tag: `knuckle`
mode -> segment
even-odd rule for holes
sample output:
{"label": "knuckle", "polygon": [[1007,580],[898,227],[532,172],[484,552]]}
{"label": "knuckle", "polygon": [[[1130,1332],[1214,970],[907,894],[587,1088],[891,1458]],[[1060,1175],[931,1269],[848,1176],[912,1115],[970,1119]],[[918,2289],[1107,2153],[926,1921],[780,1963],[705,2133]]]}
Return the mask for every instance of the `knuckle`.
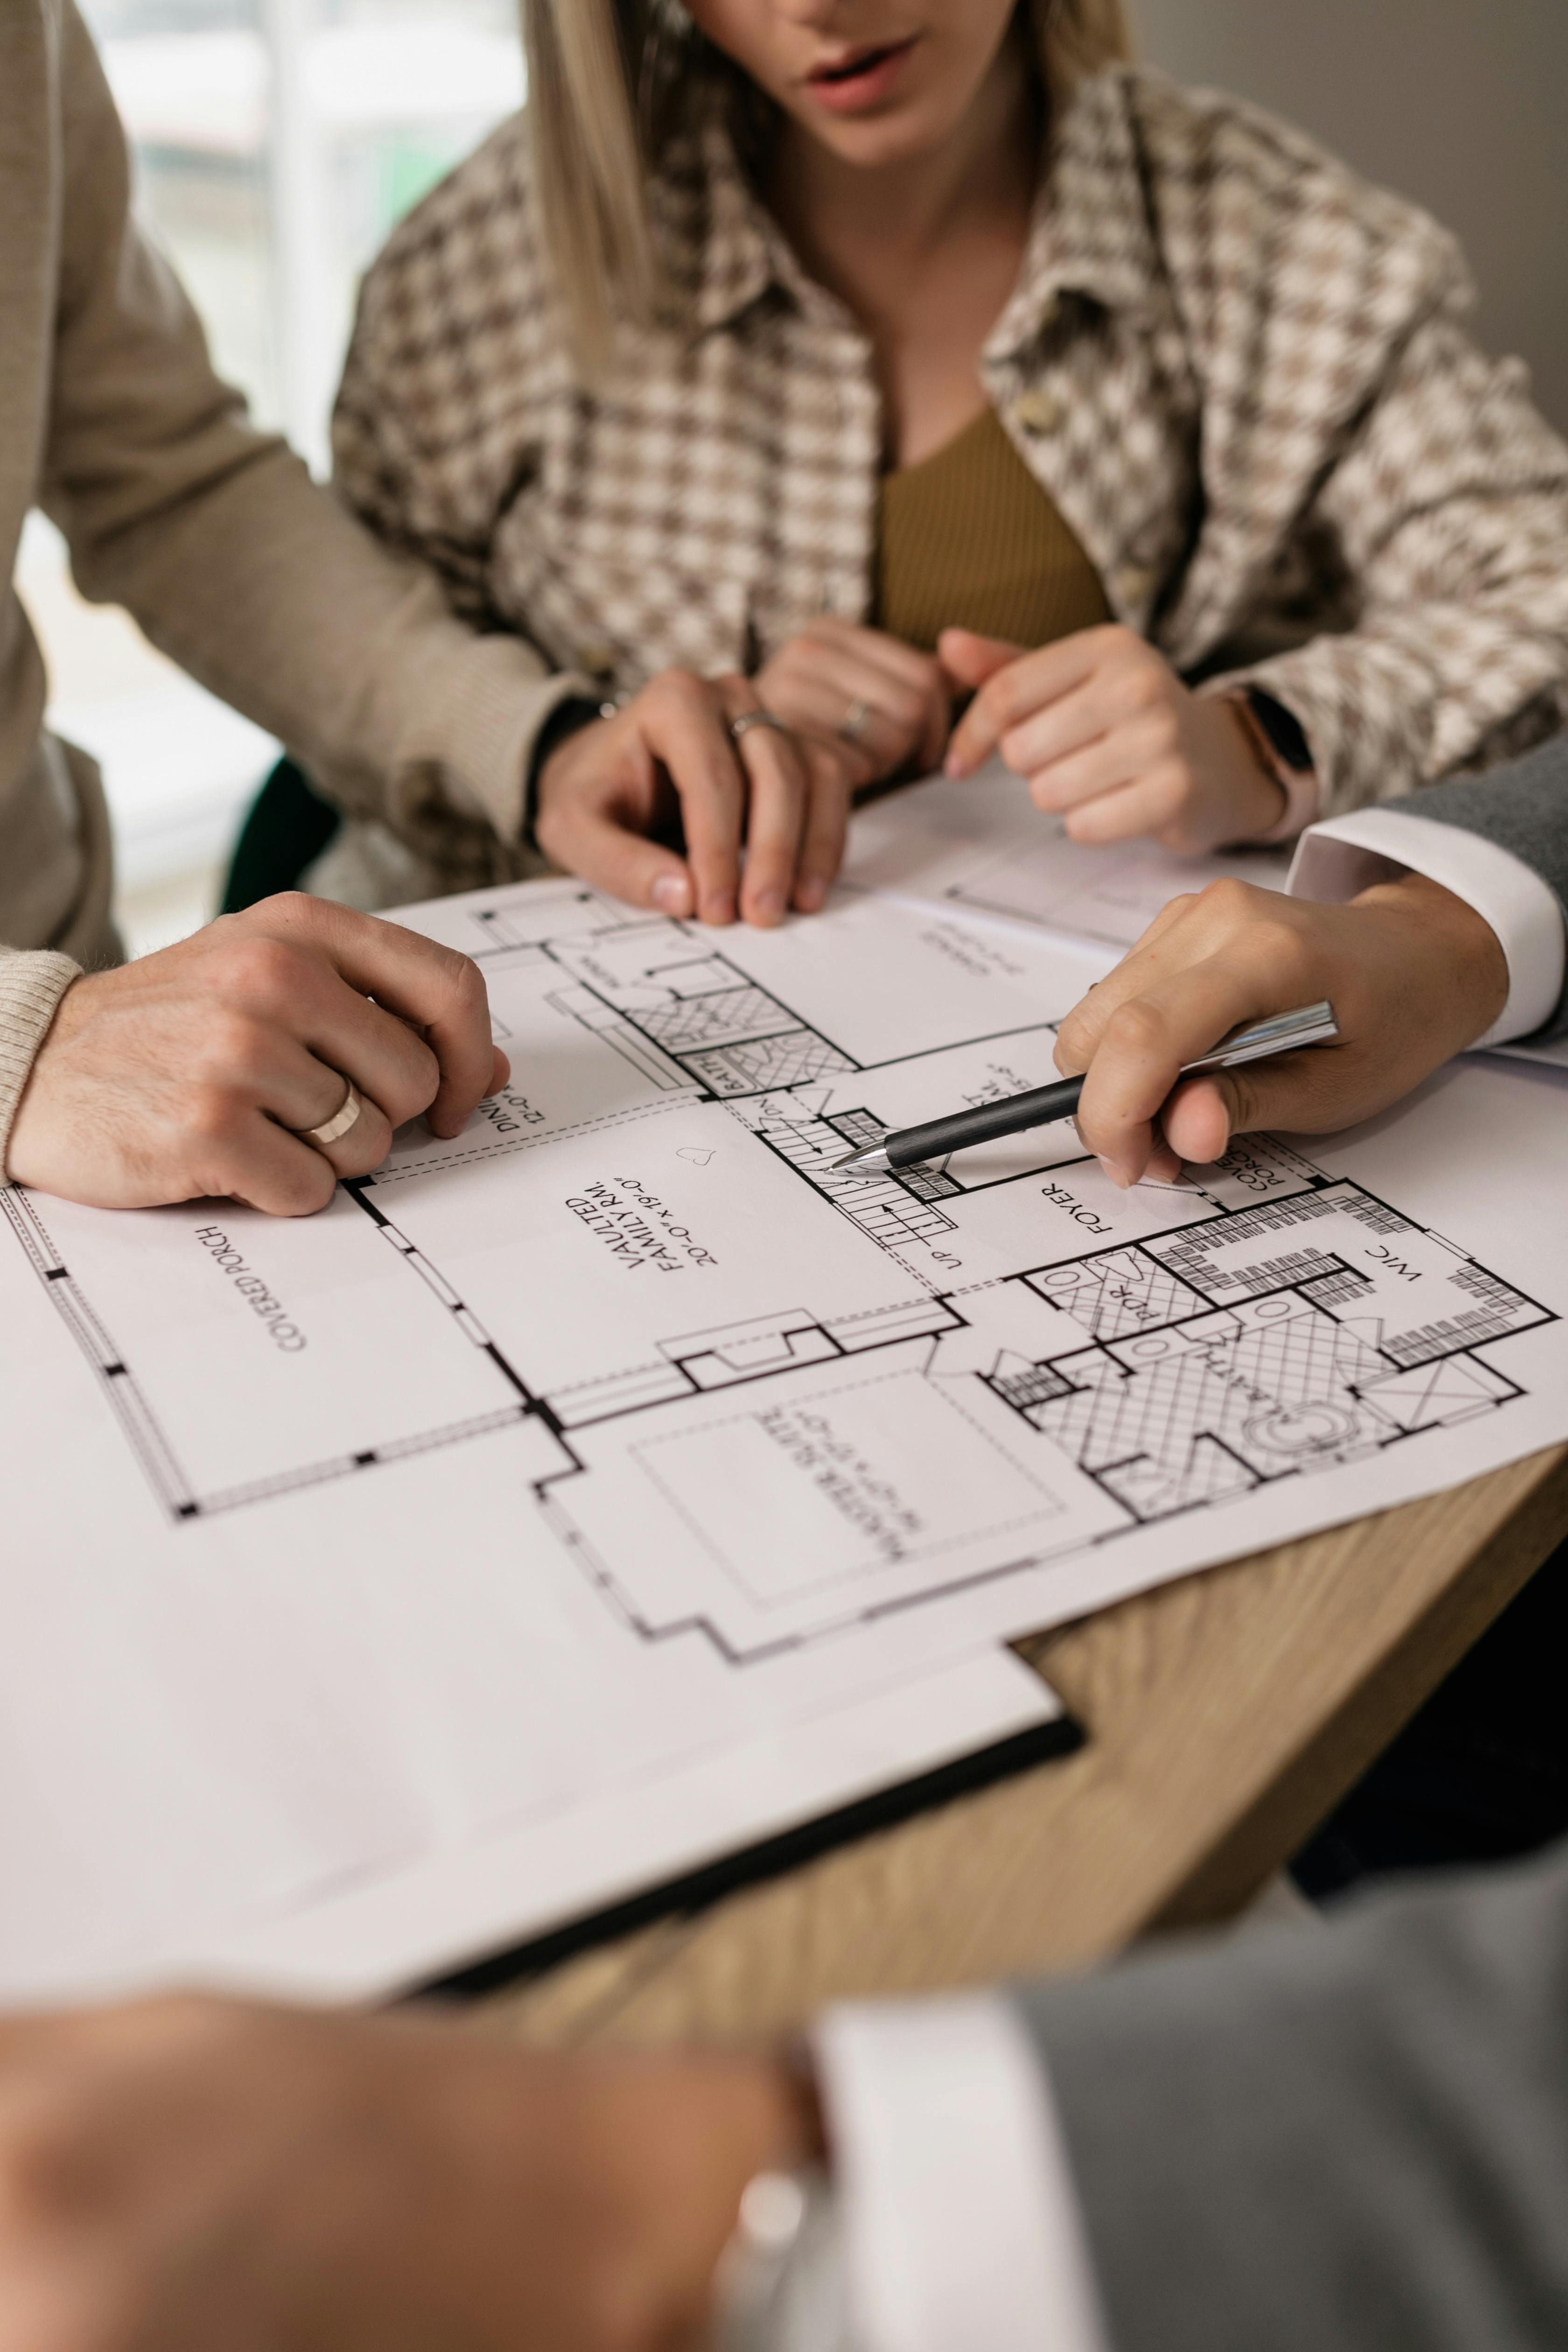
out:
{"label": "knuckle", "polygon": [[[215,1166],[226,1171],[243,1147],[247,1110],[242,1097],[232,1090],[216,1085],[194,1089],[188,1097],[180,1121],[187,1145],[199,1154],[210,1159]],[[225,1182],[214,1188],[220,1191],[229,1189]]]}
{"label": "knuckle", "polygon": [[488,986],[479,967],[471,958],[459,955],[454,957],[448,971],[449,982],[456,1008],[460,1014],[489,1019]]}
{"label": "knuckle", "polygon": [[[385,1124],[389,1131],[426,1109],[434,1099],[441,1083],[440,1065],[433,1052],[422,1046],[417,1060],[411,1056],[409,1066],[382,1088],[380,1100],[374,1106],[366,1101],[363,1117],[368,1119],[374,1110],[374,1124]],[[354,1136],[354,1150],[362,1150],[372,1129],[367,1127],[365,1137]]]}
{"label": "knuckle", "polygon": [[1169,1037],[1164,1018],[1148,1000],[1134,998],[1119,1006],[1107,1023],[1104,1042],[1115,1051],[1140,1057],[1166,1051]]}
{"label": "knuckle", "polygon": [[1166,758],[1152,761],[1148,769],[1146,782],[1154,805],[1156,821],[1172,822],[1186,812],[1194,794],[1194,779],[1190,769],[1184,761]]}
{"label": "knuckle", "polygon": [[326,1207],[335,1196],[338,1180],[337,1172],[322,1153],[311,1151],[309,1156],[314,1166],[305,1165],[300,1168],[296,1186],[290,1186],[290,1197],[278,1213],[288,1215],[313,1215]]}
{"label": "knuckle", "polygon": [[209,1016],[192,1067],[203,1082],[226,1087],[254,1069],[267,1031],[265,1024],[248,1012],[222,1003]]}
{"label": "knuckle", "polygon": [[1248,929],[1259,948],[1269,956],[1281,954],[1302,945],[1301,937],[1295,925],[1266,905],[1253,913]]}
{"label": "knuckle", "polygon": [[1233,877],[1225,877],[1207,885],[1191,903],[1226,930],[1237,929],[1252,921],[1258,912],[1263,895],[1256,887]]}
{"label": "knuckle", "polygon": [[976,707],[994,728],[1007,730],[1027,714],[1028,706],[1024,680],[1016,675],[1016,667],[1010,666],[986,683],[976,698]]}
{"label": "knuckle", "polygon": [[429,1097],[405,1110],[395,1105],[390,1113],[379,1107],[367,1104],[352,1139],[345,1139],[342,1147],[333,1147],[342,1174],[361,1175],[379,1166],[388,1154],[397,1125],[425,1108]]}
{"label": "knuckle", "polygon": [[1310,947],[1300,932],[1289,923],[1267,917],[1259,919],[1255,928],[1254,951],[1260,964],[1270,976],[1292,983],[1306,977],[1310,962]]}
{"label": "knuckle", "polygon": [[683,708],[706,698],[703,684],[690,669],[674,667],[659,674],[646,689],[647,697],[657,703],[667,702],[678,708]]}
{"label": "knuckle", "polygon": [[1136,712],[1137,740],[1144,765],[1152,769],[1158,767],[1171,772],[1173,782],[1178,778],[1184,787],[1190,783],[1190,770],[1182,751],[1179,721],[1175,710],[1162,698],[1139,688],[1142,707]]}
{"label": "knuckle", "polygon": [[1075,1073],[1086,1067],[1090,1057],[1091,1039],[1089,1024],[1080,1012],[1075,1011],[1058,1026],[1054,1057],[1058,1069],[1066,1073]]}
{"label": "knuckle", "polygon": [[241,1000],[270,1010],[288,1001],[300,989],[304,961],[300,950],[288,941],[262,934],[236,940],[221,950],[221,982],[227,992]]}
{"label": "knuckle", "polygon": [[1119,665],[1121,690],[1130,707],[1144,714],[1170,714],[1171,705],[1168,688],[1169,674],[1161,659],[1140,643],[1135,652],[1130,650],[1121,656]]}
{"label": "knuckle", "polygon": [[299,889],[290,889],[272,896],[260,903],[255,911],[261,920],[280,922],[291,928],[313,929],[323,920],[323,902],[308,892]]}

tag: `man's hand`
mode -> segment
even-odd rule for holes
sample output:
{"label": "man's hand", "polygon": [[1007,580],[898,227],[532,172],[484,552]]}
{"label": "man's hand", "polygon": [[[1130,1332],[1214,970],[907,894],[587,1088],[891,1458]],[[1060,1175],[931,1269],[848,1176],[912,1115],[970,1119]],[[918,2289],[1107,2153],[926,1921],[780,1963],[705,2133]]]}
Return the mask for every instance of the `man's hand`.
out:
{"label": "man's hand", "polygon": [[1037,806],[1064,817],[1070,838],[1089,845],[1149,835],[1174,852],[1189,855],[1261,837],[1281,820],[1285,803],[1282,788],[1260,763],[1242,719],[1225,698],[1192,694],[1156,650],[1124,626],[1101,626],[1079,632],[1033,653],[957,628],[944,632],[938,651],[954,685],[979,689],[949,745],[947,773],[966,777],[998,750],[1007,766],[1026,778]]}
{"label": "man's hand", "polygon": [[[216,921],[183,942],[113,971],[77,980],[64,994],[22,1096],[5,1160],[13,1181],[98,1207],[143,1207],[208,1196],[229,1196],[276,1214],[309,1214],[326,1205],[339,1179],[366,1174],[384,1159],[395,1128],[423,1112],[437,1135],[458,1134],[480,1099],[507,1080],[508,1064],[492,1044],[484,982],[472,961],[400,927],[294,892]],[[322,1147],[303,1139],[300,1130],[331,1122],[351,1083],[362,1101],[359,1118],[339,1140]]]}
{"label": "man's hand", "polygon": [[[1083,1000],[1059,1031],[1056,1058],[1064,1074],[1088,1073],[1077,1122],[1084,1141],[1122,1186],[1146,1175],[1172,1180],[1184,1161],[1204,1165],[1221,1158],[1233,1135],[1268,1129],[1313,1133],[1347,1128],[1393,1103],[1489,1029],[1507,1002],[1509,977],[1501,945],[1489,925],[1463,899],[1413,874],[1367,890],[1347,906],[1319,906],[1227,879],[1170,904],[1115,971]],[[1325,999],[1333,1003],[1342,1040],[1178,1085],[1180,1066],[1206,1054],[1231,1028]]]}
{"label": "man's hand", "polygon": [[[754,725],[738,741],[731,732],[732,720],[765,707],[752,684],[740,676],[708,681],[683,671],[664,672],[619,713],[578,730],[552,753],[540,778],[534,837],[555,863],[628,903],[721,926],[742,919],[763,927],[779,923],[792,905],[801,913],[819,910],[843,856],[852,783],[844,761],[775,727]],[[661,841],[678,824],[685,837],[685,858]]]}
{"label": "man's hand", "polygon": [[330,2015],[204,2000],[175,2000],[0,2028],[0,2352],[676,2352],[695,2343],[708,2315],[715,2267],[751,2176],[807,2154],[812,2123],[784,2070],[751,2058],[565,2059],[534,2056],[450,2024]]}
{"label": "man's hand", "polygon": [[909,765],[924,773],[940,765],[951,724],[952,697],[940,661],[880,631],[826,617],[814,621],[785,645],[754,680],[763,703],[845,769],[855,790],[892,778]]}

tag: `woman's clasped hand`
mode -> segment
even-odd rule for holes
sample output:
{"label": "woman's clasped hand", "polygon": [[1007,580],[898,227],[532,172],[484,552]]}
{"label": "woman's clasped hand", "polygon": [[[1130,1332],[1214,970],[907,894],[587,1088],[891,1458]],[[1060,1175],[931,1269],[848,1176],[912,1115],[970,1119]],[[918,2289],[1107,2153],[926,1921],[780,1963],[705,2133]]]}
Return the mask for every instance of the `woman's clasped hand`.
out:
{"label": "woman's clasped hand", "polygon": [[821,908],[842,859],[854,793],[901,772],[929,772],[942,759],[951,723],[950,688],[940,663],[879,631],[824,618],[792,638],[753,679],[665,671],[621,709],[570,736],[547,760],[538,787],[535,829],[540,846],[559,864],[627,901],[719,926],[741,919],[762,927]]}
{"label": "woman's clasped hand", "polygon": [[1260,838],[1278,825],[1285,812],[1284,789],[1263,765],[1233,698],[1190,690],[1157,649],[1122,625],[1085,629],[1033,652],[956,628],[944,632],[939,647],[945,672],[956,689],[976,689],[947,750],[947,773],[966,777],[994,753],[1027,781],[1038,809],[1063,817],[1070,838],[1089,845],[1150,835],[1168,849],[1188,856]]}
{"label": "woman's clasped hand", "polygon": [[[1148,834],[1187,855],[1265,835],[1279,819],[1284,799],[1228,699],[1192,692],[1155,649],[1120,625],[1087,629],[1035,652],[951,628],[933,656],[871,627],[823,617],[796,634],[751,679],[664,672],[621,709],[572,734],[546,761],[537,793],[536,839],[556,862],[626,901],[721,926],[740,919],[763,927],[822,908],[841,862],[856,794],[939,769],[965,779],[994,755],[1026,780],[1037,807],[1063,817],[1071,838],[1093,844]],[[954,708],[973,695],[955,728]]]}

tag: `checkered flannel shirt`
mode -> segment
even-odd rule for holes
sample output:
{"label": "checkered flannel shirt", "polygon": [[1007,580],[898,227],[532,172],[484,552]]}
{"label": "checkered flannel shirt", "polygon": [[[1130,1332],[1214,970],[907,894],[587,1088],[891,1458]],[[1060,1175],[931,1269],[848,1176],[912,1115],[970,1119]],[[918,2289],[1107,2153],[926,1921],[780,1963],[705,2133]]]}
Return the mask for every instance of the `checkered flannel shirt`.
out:
{"label": "checkered flannel shirt", "polygon": [[[1085,82],[1058,121],[1017,286],[982,352],[983,384],[1020,454],[1079,537],[1121,620],[1149,637],[1189,681],[1258,683],[1295,717],[1311,747],[1324,813],[1336,813],[1526,747],[1568,716],[1568,451],[1531,406],[1522,367],[1485,358],[1465,331],[1471,288],[1455,243],[1420,211],[1367,185],[1299,134],[1238,101],[1121,68]],[[654,188],[676,300],[658,330],[621,329],[608,375],[590,389],[574,370],[542,246],[522,118],[505,125],[400,226],[367,279],[334,424],[341,489],[376,532],[437,568],[459,614],[527,638],[552,674],[574,673],[594,692],[628,693],[666,667],[753,670],[814,614],[868,614],[885,426],[869,340],[841,304],[805,275],[710,121],[675,152]],[[422,844],[452,883],[479,874],[435,822]]]}

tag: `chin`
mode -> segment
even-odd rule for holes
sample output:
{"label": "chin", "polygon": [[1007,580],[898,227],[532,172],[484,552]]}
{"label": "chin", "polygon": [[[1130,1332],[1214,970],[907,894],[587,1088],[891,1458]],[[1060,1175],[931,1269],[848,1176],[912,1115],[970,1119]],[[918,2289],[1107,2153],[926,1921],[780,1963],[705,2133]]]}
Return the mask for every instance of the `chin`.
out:
{"label": "chin", "polygon": [[900,108],[883,114],[824,125],[819,119],[808,126],[817,142],[829,148],[845,162],[862,168],[876,169],[914,162],[941,143],[950,125],[931,121],[923,110]]}

